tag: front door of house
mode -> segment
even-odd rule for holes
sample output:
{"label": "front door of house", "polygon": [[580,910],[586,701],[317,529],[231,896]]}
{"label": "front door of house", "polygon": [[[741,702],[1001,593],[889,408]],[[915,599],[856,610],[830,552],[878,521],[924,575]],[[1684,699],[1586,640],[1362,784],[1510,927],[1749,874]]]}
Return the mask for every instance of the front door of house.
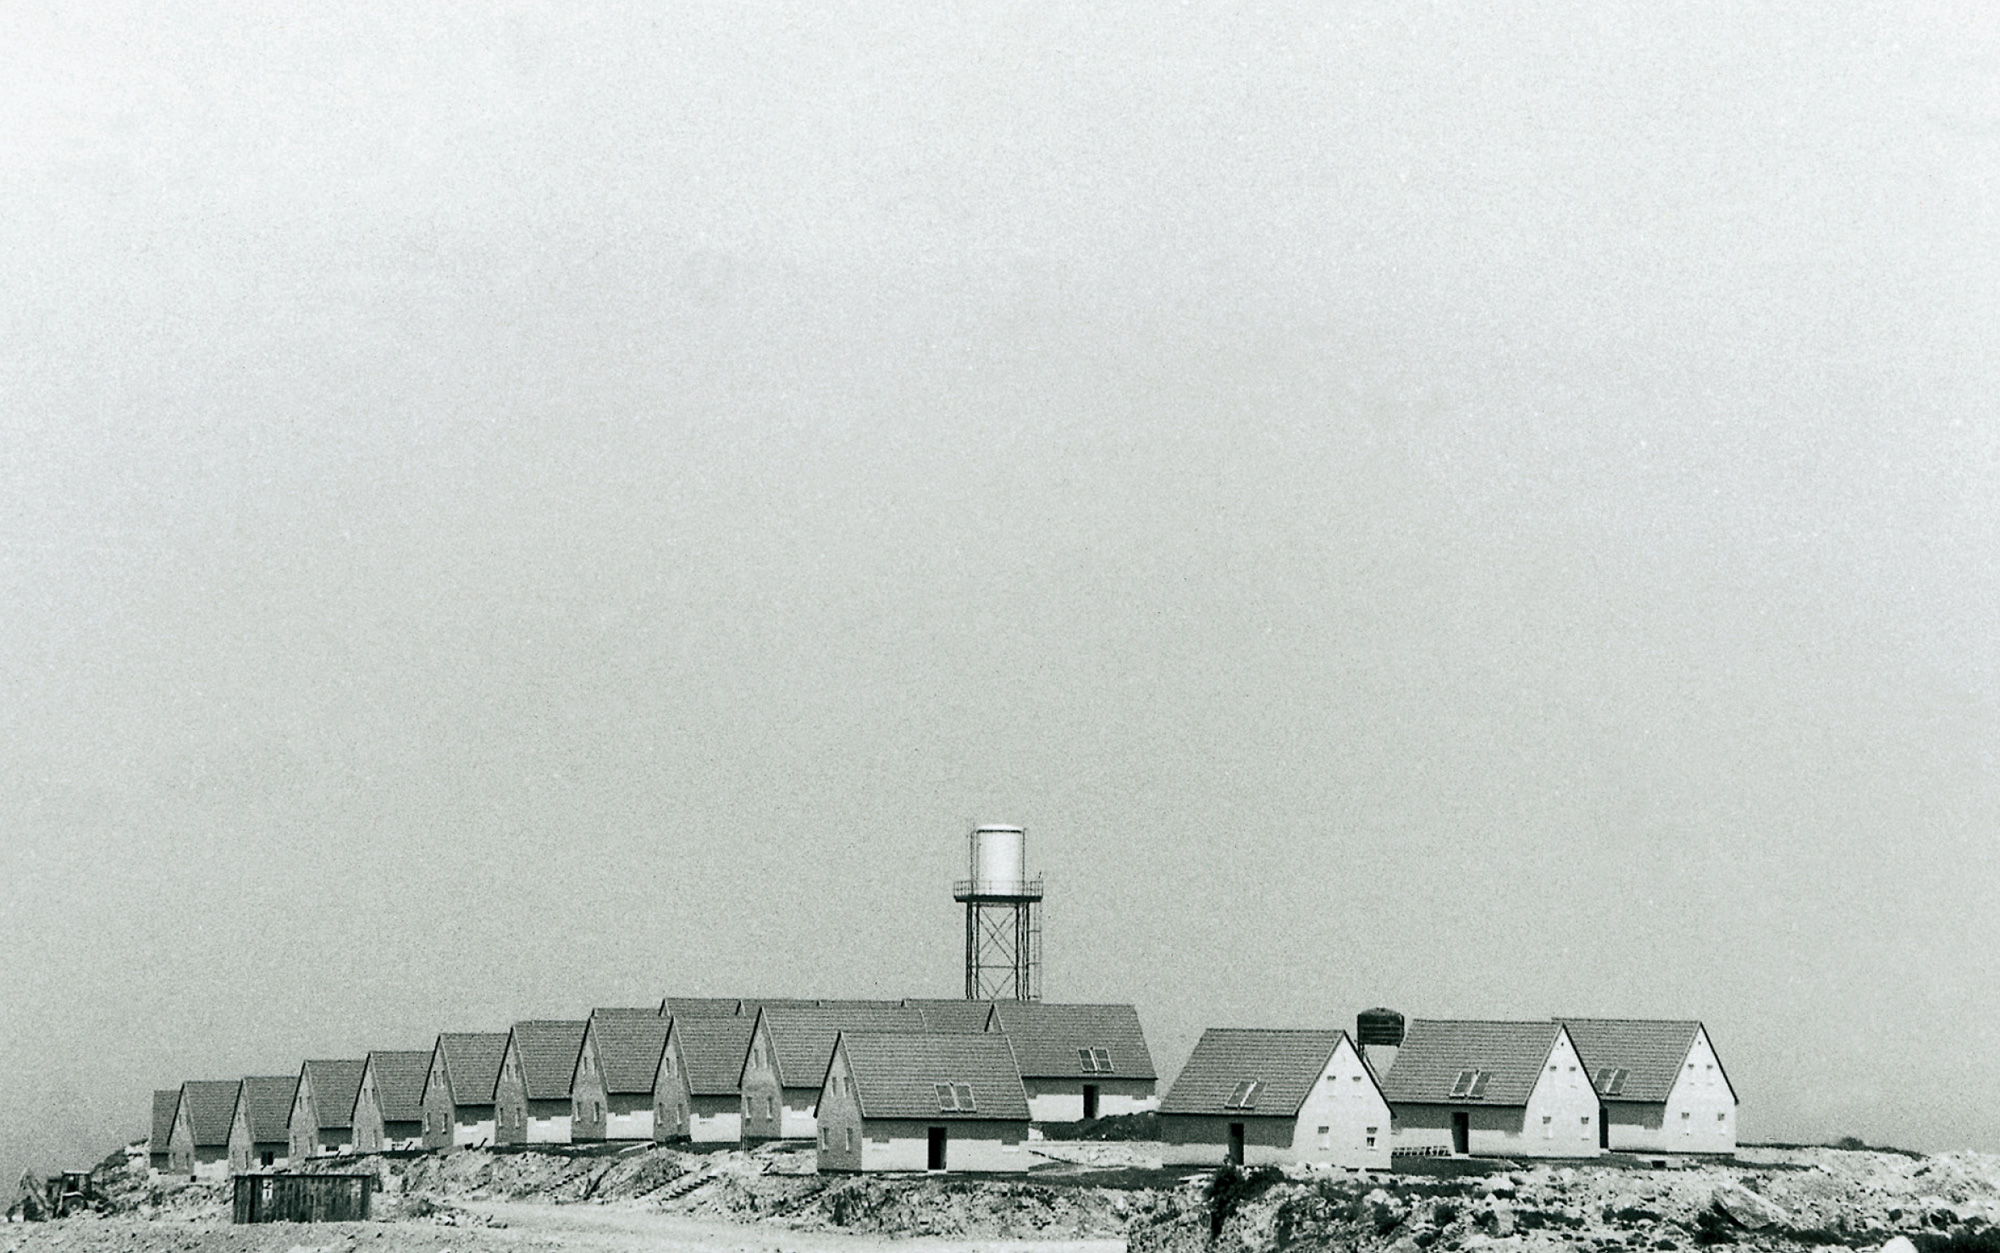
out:
{"label": "front door of house", "polygon": [[1609,1140],[1609,1126],[1606,1107],[1600,1106],[1599,1119],[1599,1131],[1600,1149],[1610,1149]]}
{"label": "front door of house", "polygon": [[928,1128],[927,1169],[935,1171],[943,1171],[946,1167],[947,1128],[936,1126]]}
{"label": "front door of house", "polygon": [[1228,1125],[1228,1162],[1239,1166],[1243,1164],[1245,1156],[1245,1124],[1238,1122]]}
{"label": "front door of house", "polygon": [[1452,1115],[1452,1141],[1454,1154],[1469,1155],[1469,1113],[1462,1111],[1455,1111]]}
{"label": "front door of house", "polygon": [[1083,1118],[1087,1120],[1098,1118],[1098,1097],[1099,1091],[1097,1085],[1087,1084],[1082,1086],[1082,1098]]}

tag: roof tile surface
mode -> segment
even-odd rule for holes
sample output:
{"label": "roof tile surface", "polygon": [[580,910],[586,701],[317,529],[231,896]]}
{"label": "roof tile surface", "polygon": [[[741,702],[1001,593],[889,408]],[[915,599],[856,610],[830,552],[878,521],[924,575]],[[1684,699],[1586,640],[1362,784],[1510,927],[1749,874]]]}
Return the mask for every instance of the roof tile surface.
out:
{"label": "roof tile surface", "polygon": [[318,1129],[335,1130],[352,1127],[352,1116],[366,1059],[311,1059],[304,1062],[305,1080],[309,1085]]}
{"label": "roof tile surface", "polygon": [[758,1010],[774,1049],[778,1080],[783,1087],[817,1087],[824,1079],[836,1036],[843,1031],[923,1032],[926,1028],[921,1011],[895,1003],[876,1003],[835,1006],[766,1004]]}
{"label": "roof tile surface", "polygon": [[[1338,1029],[1248,1029],[1212,1028],[1205,1030],[1160,1106],[1161,1114],[1229,1114],[1233,1116],[1265,1116],[1294,1117],[1345,1033]],[[1241,1084],[1252,1081],[1260,1084],[1251,1109],[1226,1109],[1225,1104]]]}
{"label": "roof tile surface", "polygon": [[494,1103],[496,1086],[508,1038],[507,1033],[442,1033],[436,1046],[443,1054],[452,1102],[456,1106],[490,1105]]}
{"label": "roof tile surface", "polygon": [[288,1137],[289,1118],[295,1100],[298,1075],[248,1076],[242,1082],[240,1099],[243,1103],[245,1119],[251,1140],[257,1143],[284,1142]]}
{"label": "roof tile surface", "polygon": [[643,1016],[594,1017],[589,1024],[588,1038],[608,1094],[651,1094],[662,1051],[673,1020],[655,1015]]}
{"label": "roof tile surface", "polygon": [[754,1019],[740,1017],[718,1018],[676,1018],[672,1020],[672,1033],[679,1047],[691,1095],[699,1096],[733,1096],[740,1093],[739,1080],[754,1026]]}
{"label": "roof tile surface", "polygon": [[233,1120],[240,1080],[186,1081],[181,1090],[195,1146],[199,1148],[226,1148]]}
{"label": "roof tile surface", "polygon": [[[1701,1024],[1693,1020],[1660,1020],[1565,1018],[1557,1019],[1566,1027],[1601,1096],[1616,1101],[1650,1103],[1665,1102],[1694,1043]],[[1607,1070],[1622,1069],[1629,1071],[1617,1095],[1612,1097],[1606,1090]]]}
{"label": "roof tile surface", "polygon": [[170,1142],[176,1109],[180,1096],[180,1089],[154,1090],[152,1106],[152,1129],[150,1139],[151,1152],[165,1153]]}
{"label": "roof tile surface", "polygon": [[[1003,1000],[994,1003],[994,1018],[1012,1041],[1024,1078],[1081,1077],[1085,1075],[1120,1078],[1157,1079],[1156,1073],[1135,1008],[1128,1004],[1060,1004]],[[1110,1072],[1085,1071],[1079,1049],[1100,1048],[1109,1052]]]}
{"label": "roof tile surface", "polygon": [[529,1020],[514,1024],[512,1032],[513,1046],[519,1056],[526,1098],[532,1100],[561,1100],[570,1097],[574,1071],[587,1023],[582,1020]]}
{"label": "roof tile surface", "polygon": [[[855,1079],[855,1094],[864,1118],[911,1118],[1027,1121],[1030,1115],[1023,1083],[1006,1037],[996,1033],[886,1033],[845,1030],[838,1035]],[[945,1108],[937,1090],[940,1083],[970,1087],[973,1109]]]}
{"label": "roof tile surface", "polygon": [[372,1051],[367,1058],[374,1071],[374,1085],[380,1116],[385,1123],[419,1121],[423,1118],[422,1093],[430,1058],[426,1051]]}
{"label": "roof tile surface", "polygon": [[912,998],[905,1003],[918,1009],[930,1031],[970,1032],[975,1033],[987,1031],[992,1014],[992,1002],[980,1000]]}
{"label": "roof tile surface", "polygon": [[[1562,1028],[1554,1021],[1410,1020],[1403,1043],[1387,1075],[1382,1078],[1383,1093],[1391,1103],[1475,1104],[1501,1107],[1525,1105]],[[1451,1095],[1461,1073],[1475,1069],[1488,1075],[1481,1097],[1475,1100]]]}

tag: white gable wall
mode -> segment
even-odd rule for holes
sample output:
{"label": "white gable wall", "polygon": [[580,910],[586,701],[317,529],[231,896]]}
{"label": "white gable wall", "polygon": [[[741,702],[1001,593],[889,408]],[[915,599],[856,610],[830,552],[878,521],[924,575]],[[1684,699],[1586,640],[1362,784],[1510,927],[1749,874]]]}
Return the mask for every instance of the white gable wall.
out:
{"label": "white gable wall", "polygon": [[1343,1037],[1304,1101],[1296,1120],[1290,1161],[1337,1164],[1347,1168],[1390,1168],[1390,1109],[1349,1040]]}
{"label": "white gable wall", "polygon": [[[1528,1156],[1576,1157],[1597,1156],[1602,1152],[1598,1125],[1599,1103],[1594,1086],[1565,1030],[1558,1033],[1557,1041],[1528,1100],[1520,1142],[1512,1151]],[[1482,1150],[1475,1136],[1472,1148],[1476,1154]]]}

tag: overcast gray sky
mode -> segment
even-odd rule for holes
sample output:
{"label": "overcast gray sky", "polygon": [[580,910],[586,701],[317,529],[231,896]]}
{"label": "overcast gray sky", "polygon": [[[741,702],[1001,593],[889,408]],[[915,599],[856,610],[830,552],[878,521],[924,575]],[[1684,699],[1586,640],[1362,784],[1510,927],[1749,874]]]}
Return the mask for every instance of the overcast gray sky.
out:
{"label": "overcast gray sky", "polygon": [[2000,426],[2000,8],[1977,4],[1101,5],[690,5],[7,5],[0,13],[0,1137],[0,1179],[143,1135],[151,1089],[679,993],[954,994],[961,932],[948,891],[974,820],[1023,822],[1048,889],[1050,998],[1135,1000],[1170,1075],[1202,1026],[1342,1023],[1377,1002],[1417,1015],[1704,1017],[1743,1098],[1744,1135],[2000,1148],[2000,762]]}

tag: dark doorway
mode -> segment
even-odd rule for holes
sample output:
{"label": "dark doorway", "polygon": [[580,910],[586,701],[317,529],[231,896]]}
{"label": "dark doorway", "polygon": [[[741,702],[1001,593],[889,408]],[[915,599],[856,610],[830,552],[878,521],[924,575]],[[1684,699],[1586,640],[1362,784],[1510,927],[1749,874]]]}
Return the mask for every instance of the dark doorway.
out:
{"label": "dark doorway", "polygon": [[928,1142],[927,1169],[937,1171],[946,1169],[946,1156],[947,1128],[936,1126],[928,1128]]}
{"label": "dark doorway", "polygon": [[1460,1155],[1469,1155],[1469,1113],[1462,1111],[1455,1111],[1452,1115],[1452,1144],[1454,1153]]}
{"label": "dark doorway", "polygon": [[1083,1119],[1094,1119],[1098,1117],[1098,1089],[1096,1085],[1087,1084],[1082,1087]]}
{"label": "dark doorway", "polygon": [[1231,1163],[1239,1166],[1243,1164],[1245,1155],[1245,1123],[1229,1123],[1228,1130],[1228,1153],[1227,1160]]}
{"label": "dark doorway", "polygon": [[1608,1110],[1600,1105],[1599,1118],[1599,1133],[1600,1149],[1610,1149],[1609,1138]]}

